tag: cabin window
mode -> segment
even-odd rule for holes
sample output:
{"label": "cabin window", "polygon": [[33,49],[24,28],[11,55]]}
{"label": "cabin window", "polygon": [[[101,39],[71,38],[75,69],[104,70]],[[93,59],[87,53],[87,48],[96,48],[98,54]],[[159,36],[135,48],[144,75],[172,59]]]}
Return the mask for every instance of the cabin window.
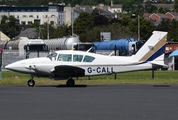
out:
{"label": "cabin window", "polygon": [[52,60],[56,60],[57,53],[53,52],[51,53],[50,53],[47,57],[51,59]]}
{"label": "cabin window", "polygon": [[83,62],[92,62],[95,58],[91,56],[86,55],[84,58]]}
{"label": "cabin window", "polygon": [[83,55],[73,55],[73,61],[76,62],[81,62],[83,57]]}
{"label": "cabin window", "polygon": [[59,54],[58,57],[58,59],[56,60],[61,61],[71,61],[72,59],[72,55],[70,54]]}

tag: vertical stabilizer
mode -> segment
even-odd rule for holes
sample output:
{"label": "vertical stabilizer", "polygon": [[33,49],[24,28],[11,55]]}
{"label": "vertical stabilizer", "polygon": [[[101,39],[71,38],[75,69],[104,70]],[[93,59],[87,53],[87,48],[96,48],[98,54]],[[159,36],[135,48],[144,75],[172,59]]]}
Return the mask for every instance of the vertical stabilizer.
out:
{"label": "vertical stabilizer", "polygon": [[139,62],[143,62],[156,60],[163,61],[164,59],[165,48],[167,40],[167,32],[155,31],[154,30],[152,35],[147,41],[139,50],[136,54],[132,56],[133,58],[134,59],[138,61]]}

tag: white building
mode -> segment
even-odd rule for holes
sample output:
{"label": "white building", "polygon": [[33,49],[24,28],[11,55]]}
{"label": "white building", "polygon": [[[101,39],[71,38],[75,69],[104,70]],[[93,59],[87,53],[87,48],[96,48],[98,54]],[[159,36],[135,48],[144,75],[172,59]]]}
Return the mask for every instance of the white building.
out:
{"label": "white building", "polygon": [[[45,23],[55,26],[64,24],[70,26],[74,21],[80,14],[80,12],[88,12],[88,11],[81,9],[79,10],[70,6],[65,6],[62,4],[55,4],[51,3],[46,6],[40,6],[36,7],[32,6],[0,6],[0,21],[3,15],[4,16],[14,16],[17,20],[17,22],[21,25],[31,25],[35,23],[42,25]],[[112,13],[121,13],[122,11],[122,5],[115,5],[111,4],[111,7],[105,7]],[[90,13],[91,13],[94,8],[95,7],[92,7]],[[105,4],[101,5],[104,6],[104,5]],[[101,6],[100,4],[100,6],[99,9]],[[85,9],[86,5],[84,8]]]}
{"label": "white building", "polygon": [[47,23],[55,26],[56,25],[66,24],[66,12],[64,10],[64,6],[60,4],[49,4],[48,6],[34,7],[25,7],[7,6],[0,6],[0,20],[4,15],[9,16],[13,16],[18,20],[19,24],[24,25],[30,25],[34,23],[37,23],[41,25],[45,23]]}

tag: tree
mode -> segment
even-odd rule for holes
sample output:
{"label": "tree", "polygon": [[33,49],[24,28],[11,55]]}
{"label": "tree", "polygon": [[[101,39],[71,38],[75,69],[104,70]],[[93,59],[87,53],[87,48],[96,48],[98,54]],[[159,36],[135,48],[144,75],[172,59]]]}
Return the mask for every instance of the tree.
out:
{"label": "tree", "polygon": [[168,33],[168,41],[173,40],[174,42],[178,42],[178,27],[175,26],[178,26],[178,21],[174,20],[170,21],[165,22],[167,23],[163,23],[167,25],[164,27],[168,27],[170,29],[167,29]]}
{"label": "tree", "polygon": [[168,18],[167,20],[163,19],[159,25],[158,25],[156,29],[159,31],[169,31],[170,27],[170,20]]}
{"label": "tree", "polygon": [[94,19],[94,23],[96,26],[99,25],[108,25],[109,21],[110,20],[106,17],[102,15],[97,15],[99,16],[95,16]]}
{"label": "tree", "polygon": [[96,0],[83,0],[81,3],[81,5],[94,5],[98,4]]}
{"label": "tree", "polygon": [[157,11],[157,7],[148,2],[147,2],[145,6],[145,11],[149,13],[153,13]]}
{"label": "tree", "polygon": [[56,29],[47,23],[45,23],[45,24],[41,26],[41,28],[42,34],[44,38],[42,39],[47,39],[48,37],[47,38],[48,34],[48,27],[49,29],[49,38],[56,38],[56,35],[55,37],[54,33],[56,30]]}
{"label": "tree", "polygon": [[175,0],[174,3],[174,11],[177,12],[178,12],[178,0]]}
{"label": "tree", "polygon": [[86,32],[87,30],[92,29],[92,28],[94,24],[93,16],[90,14],[85,12],[81,12],[83,13],[80,13],[79,17],[75,19],[74,24],[74,33],[79,35]]}
{"label": "tree", "polygon": [[73,6],[73,7],[77,4],[79,4],[83,1],[81,0],[72,0],[71,2],[71,6]]}
{"label": "tree", "polygon": [[122,4],[123,6],[123,10],[129,12],[131,11],[133,5],[133,1],[131,0],[124,0]]}
{"label": "tree", "polygon": [[97,8],[96,8],[92,11],[92,15],[95,16],[99,15],[99,12]]}
{"label": "tree", "polygon": [[123,26],[127,26],[129,22],[130,21],[128,17],[124,16],[121,21],[121,23]]}
{"label": "tree", "polygon": [[110,24],[115,23],[121,23],[121,20],[120,20],[116,18],[112,18],[110,21]]}
{"label": "tree", "polygon": [[165,13],[163,7],[162,6],[158,9],[158,13],[160,13],[164,14]]}
{"label": "tree", "polygon": [[[155,28],[154,24],[150,21],[146,19],[142,18],[140,18],[140,38],[146,40],[148,39],[152,32]],[[130,31],[134,32],[133,33],[133,34],[137,34],[138,32],[138,19],[133,20],[135,21],[130,21],[128,26],[129,26]]]}
{"label": "tree", "polygon": [[18,25],[16,21],[18,21],[12,16],[6,17],[8,16],[3,16],[1,20],[1,23],[0,28],[2,32],[12,39],[13,38],[19,34],[21,30],[21,28],[19,24]]}

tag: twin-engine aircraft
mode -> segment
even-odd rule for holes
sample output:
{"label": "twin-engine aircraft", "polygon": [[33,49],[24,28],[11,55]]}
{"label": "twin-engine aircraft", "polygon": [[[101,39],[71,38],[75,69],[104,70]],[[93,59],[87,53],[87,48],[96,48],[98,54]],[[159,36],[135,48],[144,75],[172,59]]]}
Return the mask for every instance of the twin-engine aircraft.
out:
{"label": "twin-engine aircraft", "polygon": [[155,69],[168,66],[164,64],[164,55],[167,38],[167,32],[155,31],[154,31],[152,35],[147,41],[139,50],[135,55],[129,56],[113,56],[109,55],[109,56],[98,54],[88,52],[68,50],[61,50],[54,52],[50,54],[46,57],[26,59],[7,65],[5,68],[13,71],[27,74],[31,74],[31,79],[27,81],[28,86],[32,86],[31,87],[35,85],[35,81],[33,79],[34,76],[41,77],[48,77],[56,80],[67,79],[66,85],[69,86],[74,86],[76,82],[72,79],[73,77],[90,76],[97,75],[110,74],[122,72],[136,71],[141,70]]}

